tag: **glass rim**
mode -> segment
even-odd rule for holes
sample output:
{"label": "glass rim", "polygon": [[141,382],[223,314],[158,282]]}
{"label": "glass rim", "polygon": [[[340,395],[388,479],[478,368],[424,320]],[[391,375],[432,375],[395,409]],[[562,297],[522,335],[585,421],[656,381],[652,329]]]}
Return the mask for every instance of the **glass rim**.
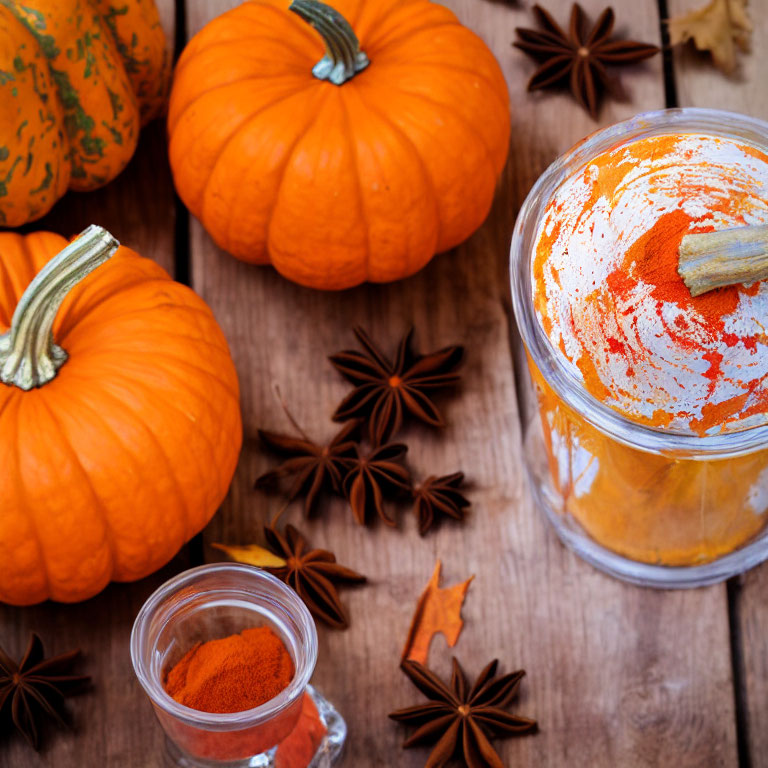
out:
{"label": "glass rim", "polygon": [[[139,610],[133,625],[130,641],[131,659],[136,677],[153,704],[171,716],[191,726],[210,731],[229,731],[246,729],[271,720],[297,701],[305,691],[314,671],[318,653],[318,641],[316,625],[306,605],[294,590],[265,570],[252,566],[238,563],[218,562],[194,567],[180,573],[165,582],[150,595]],[[222,572],[240,574],[268,585],[279,593],[282,606],[293,616],[307,633],[309,638],[307,658],[294,660],[296,668],[292,679],[288,686],[276,696],[257,707],[232,713],[213,713],[201,711],[181,704],[171,697],[149,671],[142,653],[142,637],[152,616],[167,598],[184,586],[190,584],[202,575],[214,574]]]}
{"label": "glass rim", "polygon": [[510,275],[512,302],[518,328],[528,353],[547,383],[564,402],[595,428],[622,443],[647,452],[682,455],[694,459],[730,458],[768,448],[768,424],[702,436],[683,430],[649,426],[636,421],[594,397],[553,346],[535,314],[530,266],[540,221],[553,193],[568,178],[600,153],[631,140],[671,132],[699,132],[753,143],[768,153],[768,122],[738,113],[714,109],[683,107],[644,112],[594,132],[578,142],[549,165],[528,193],[517,215],[510,250]]}

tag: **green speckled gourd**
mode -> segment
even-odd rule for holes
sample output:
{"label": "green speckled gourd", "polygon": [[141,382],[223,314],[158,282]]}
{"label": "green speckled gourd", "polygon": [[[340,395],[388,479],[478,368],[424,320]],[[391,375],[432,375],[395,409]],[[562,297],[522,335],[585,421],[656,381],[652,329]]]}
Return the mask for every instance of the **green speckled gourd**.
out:
{"label": "green speckled gourd", "polygon": [[169,77],[170,57],[154,0],[0,0],[0,226],[14,227],[43,216],[68,189],[91,190],[111,181],[125,166],[136,148],[140,126],[163,111]]}

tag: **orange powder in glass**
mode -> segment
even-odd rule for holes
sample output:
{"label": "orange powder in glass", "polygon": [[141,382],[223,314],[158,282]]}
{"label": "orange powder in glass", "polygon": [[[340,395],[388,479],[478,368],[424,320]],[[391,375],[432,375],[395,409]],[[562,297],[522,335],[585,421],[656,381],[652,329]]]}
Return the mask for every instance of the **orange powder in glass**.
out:
{"label": "orange powder in glass", "polygon": [[679,248],[684,235],[768,222],[768,154],[737,140],[703,134],[670,134],[643,138],[603,152],[562,183],[551,198],[539,227],[532,271],[534,304],[540,325],[564,364],[588,392],[636,423],[701,436],[739,431],[768,423],[768,336],[765,320],[768,304],[767,282],[721,288],[693,298],[678,273]]}
{"label": "orange powder in glass", "polygon": [[[534,307],[541,327],[574,382],[634,423],[693,436],[722,436],[768,423],[768,281],[724,287],[693,298],[678,273],[679,247],[685,234],[768,222],[768,153],[726,137],[682,133],[645,137],[603,152],[562,182],[550,200],[539,226],[532,270]],[[537,391],[550,474],[564,513],[571,515],[596,542],[618,554],[642,562],[672,566],[693,566],[714,560],[745,544],[768,524],[768,450],[709,460],[693,451],[675,450],[674,441],[662,452],[637,449],[600,428],[561,398],[532,360],[528,360]]]}
{"label": "orange powder in glass", "polygon": [[295,673],[293,661],[283,642],[270,627],[244,629],[241,633],[195,645],[167,673],[164,685],[166,692],[179,703],[200,711],[215,713],[229,713],[247,710],[261,705],[275,697],[288,686]]}

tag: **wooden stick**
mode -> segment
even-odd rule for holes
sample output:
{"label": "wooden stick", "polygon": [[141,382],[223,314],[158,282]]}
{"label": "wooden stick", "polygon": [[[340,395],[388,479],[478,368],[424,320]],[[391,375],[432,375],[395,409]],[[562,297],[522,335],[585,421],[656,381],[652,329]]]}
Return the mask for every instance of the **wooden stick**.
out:
{"label": "wooden stick", "polygon": [[683,238],[679,251],[678,272],[694,297],[720,287],[735,284],[749,284],[759,280],[768,279],[768,225],[754,225],[704,233],[687,235]]}

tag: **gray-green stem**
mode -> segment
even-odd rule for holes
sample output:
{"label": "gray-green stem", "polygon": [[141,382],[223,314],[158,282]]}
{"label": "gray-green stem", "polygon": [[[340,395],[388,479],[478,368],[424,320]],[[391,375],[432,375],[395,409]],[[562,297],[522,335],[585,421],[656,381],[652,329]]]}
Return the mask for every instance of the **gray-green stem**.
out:
{"label": "gray-green stem", "polygon": [[111,257],[119,246],[119,242],[102,227],[91,225],[77,238],[46,264],[25,290],[15,310],[9,331],[0,336],[0,382],[26,391],[46,384],[56,377],[58,371],[68,358],[67,352],[55,343],[52,331],[54,321],[62,303],[72,288]]}
{"label": "gray-green stem", "polygon": [[720,287],[736,284],[748,284],[768,278],[768,225],[752,225],[711,232],[687,235],[683,238],[679,251],[678,272],[694,297]]}
{"label": "gray-green stem", "polygon": [[293,0],[289,8],[316,29],[323,39],[326,49],[325,55],[312,69],[313,75],[319,79],[328,81],[336,85],[341,85],[353,77],[357,73],[366,68],[370,62],[366,54],[360,50],[359,42],[350,25],[343,16],[331,7],[317,0]]}

